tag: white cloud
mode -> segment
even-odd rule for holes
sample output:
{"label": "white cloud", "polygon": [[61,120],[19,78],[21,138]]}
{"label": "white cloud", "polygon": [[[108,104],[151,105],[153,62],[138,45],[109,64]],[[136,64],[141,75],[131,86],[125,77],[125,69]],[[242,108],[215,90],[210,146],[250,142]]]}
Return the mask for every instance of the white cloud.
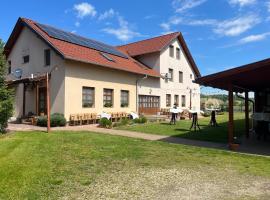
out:
{"label": "white cloud", "polygon": [[77,17],[82,19],[83,18],[87,16],[91,16],[94,17],[97,13],[96,9],[95,8],[95,7],[90,4],[86,2],[83,2],[79,4],[75,4],[74,7],[73,7],[77,14]]}
{"label": "white cloud", "polygon": [[219,22],[217,20],[213,19],[204,19],[200,20],[188,20],[186,23],[187,25],[196,26],[213,25],[215,25]]}
{"label": "white cloud", "polygon": [[169,31],[171,28],[171,27],[170,23],[164,23],[166,22],[160,24],[161,28],[165,31]]}
{"label": "white cloud", "polygon": [[208,0],[173,0],[172,4],[174,9],[176,10],[174,11],[180,13],[186,11],[195,7],[199,6],[207,1]]}
{"label": "white cloud", "polygon": [[244,16],[237,18],[232,19],[223,21],[218,24],[216,28],[214,28],[214,32],[221,35],[228,36],[237,36],[245,32],[250,29],[256,25],[261,21],[259,17],[255,15],[251,15],[247,16]]}
{"label": "white cloud", "polygon": [[80,22],[78,20],[76,23],[75,21],[75,26],[78,27],[80,27]]}
{"label": "white cloud", "polygon": [[252,5],[256,3],[258,1],[256,0],[229,0],[229,4],[234,5],[232,6],[237,5],[241,6],[240,7]]}
{"label": "white cloud", "polygon": [[117,28],[107,28],[103,29],[103,31],[109,34],[111,34],[115,36],[120,40],[123,41],[127,41],[135,37],[143,36],[138,32],[136,32],[132,30],[129,24],[123,17],[119,16],[118,17],[119,27]]}
{"label": "white cloud", "polygon": [[112,8],[108,10],[101,14],[98,19],[101,20],[103,20],[114,17],[116,14],[117,16],[117,12],[115,12]]}
{"label": "white cloud", "polygon": [[254,42],[265,40],[269,35],[270,37],[270,32],[268,32],[266,33],[254,35],[252,35],[242,38],[239,42],[240,44],[244,44]]}
{"label": "white cloud", "polygon": [[268,12],[270,12],[270,1],[268,1],[267,0],[266,5]]}
{"label": "white cloud", "polygon": [[157,16],[155,15],[148,15],[143,18],[147,20],[155,18]]}
{"label": "white cloud", "polygon": [[182,23],[183,19],[180,17],[174,16],[172,17],[166,22],[161,23],[160,26],[163,30],[164,32],[162,33],[168,33],[172,32],[171,30],[171,26],[174,26],[179,24]]}

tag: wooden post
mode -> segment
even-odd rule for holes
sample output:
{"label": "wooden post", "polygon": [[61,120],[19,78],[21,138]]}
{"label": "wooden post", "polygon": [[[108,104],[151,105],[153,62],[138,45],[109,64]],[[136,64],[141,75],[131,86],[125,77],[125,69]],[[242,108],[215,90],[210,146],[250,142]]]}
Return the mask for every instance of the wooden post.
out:
{"label": "wooden post", "polygon": [[249,138],[249,96],[248,91],[245,91],[245,125],[246,137]]}
{"label": "wooden post", "polygon": [[38,111],[39,101],[39,86],[37,81],[36,86],[36,115],[39,115],[39,109]]}
{"label": "wooden post", "polygon": [[49,79],[49,75],[50,74],[46,73],[46,87],[47,93],[46,91],[47,97],[47,131],[49,134],[50,130],[50,94]]}
{"label": "wooden post", "polygon": [[24,82],[23,85],[23,117],[25,117],[25,110],[26,96],[26,86]]}
{"label": "wooden post", "polygon": [[234,127],[234,118],[233,103],[233,88],[231,83],[230,82],[229,89],[229,117],[228,132],[228,140],[229,144],[233,143]]}

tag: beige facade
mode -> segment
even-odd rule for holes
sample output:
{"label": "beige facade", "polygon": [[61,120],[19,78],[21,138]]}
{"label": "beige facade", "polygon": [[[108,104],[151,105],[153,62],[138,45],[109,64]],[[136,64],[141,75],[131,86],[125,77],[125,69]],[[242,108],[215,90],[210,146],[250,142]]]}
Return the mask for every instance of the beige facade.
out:
{"label": "beige facade", "polygon": [[[76,62],[68,61],[65,64],[65,105],[65,114],[67,118],[70,114],[79,113],[92,113],[94,112],[99,114],[104,111],[105,112],[127,112],[136,111],[136,82],[137,76],[133,74],[127,72],[114,70],[103,67],[80,63]],[[94,106],[91,108],[82,108],[82,87],[90,87],[94,88],[95,100]],[[103,102],[103,89],[113,89],[113,106],[109,108],[104,107]],[[129,103],[127,107],[121,107],[121,90],[129,91]]]}
{"label": "beige facade", "polygon": [[[173,70],[173,74],[172,81],[165,79],[153,79],[149,78],[141,81],[139,85],[139,94],[142,95],[160,96],[160,107],[164,108],[173,106],[174,100],[175,95],[178,95],[179,101],[179,106],[183,108],[190,108],[190,96],[191,98],[191,109],[196,110],[200,110],[200,85],[193,83],[196,76],[177,38],[170,45],[172,45],[174,49],[174,55],[175,56],[171,57],[169,51],[169,45],[160,52],[139,56],[138,59],[143,63],[147,65],[160,72],[161,75],[165,76],[169,72],[169,68]],[[171,106],[166,106],[166,96],[167,94],[171,95]],[[180,59],[176,59],[176,48],[180,48]],[[183,81],[181,84],[179,81],[179,72],[183,72]],[[181,102],[182,96],[185,96],[185,106],[181,106],[183,102]]]}
{"label": "beige facade", "polygon": [[[127,112],[136,111],[136,81],[139,75],[134,74],[118,70],[115,70],[104,67],[65,60],[62,58],[51,49],[51,66],[45,66],[44,61],[44,50],[51,48],[48,45],[34,34],[30,29],[24,28],[12,50],[8,57],[7,61],[11,61],[11,70],[13,71],[19,68],[23,70],[22,79],[30,77],[32,73],[34,77],[42,75],[47,72],[51,72],[50,85],[50,89],[51,113],[63,113],[68,120],[70,115],[70,114],[85,113],[95,113],[99,114],[103,112]],[[25,114],[32,113],[38,113],[37,108],[37,96],[36,89],[31,86],[27,86],[25,94]],[[19,118],[23,116],[23,83],[14,86],[15,92],[15,108],[14,117]],[[82,87],[91,87],[95,88],[95,100],[94,107],[90,108],[83,108],[82,103]],[[103,89],[113,89],[113,105],[110,109],[103,106]],[[121,89],[129,92],[129,102],[127,107],[121,107]],[[23,55],[29,55],[29,62],[24,64],[23,59]],[[13,75],[8,75],[7,79],[11,80],[15,78]]]}
{"label": "beige facade", "polygon": [[[11,62],[11,71],[18,69],[23,69],[22,79],[41,76],[48,72],[50,73],[50,93],[51,113],[62,113],[68,120],[71,114],[114,112],[125,112],[138,111],[137,106],[144,104],[147,106],[152,105],[156,108],[151,110],[156,113],[162,108],[171,107],[174,103],[174,96],[178,96],[180,107],[188,108],[190,104],[190,96],[192,101],[192,109],[196,110],[200,109],[200,86],[192,82],[195,78],[195,74],[182,49],[178,40],[176,38],[171,44],[174,48],[174,57],[169,56],[169,46],[164,49],[160,52],[137,56],[136,59],[163,75],[167,74],[169,69],[173,69],[173,76],[171,82],[167,79],[146,76],[87,63],[65,59],[53,49],[43,40],[27,27],[24,27],[11,51],[8,56],[7,60]],[[24,114],[32,113],[39,114],[41,113],[40,105],[42,104],[40,91],[46,88],[41,84],[38,85],[30,84],[24,90],[23,83],[14,86],[15,92],[15,108],[14,117],[19,118],[23,116],[23,95],[25,90],[25,104]],[[95,100],[86,107],[83,99],[83,88],[91,88],[91,98]],[[104,89],[112,89],[112,106],[108,107],[104,106]],[[125,91],[128,97],[128,102],[124,107],[121,101],[121,91]],[[50,65],[45,67],[45,50],[50,50]],[[165,99],[167,94],[171,95],[171,103],[169,107]],[[179,71],[183,72],[183,83],[179,83]],[[176,59],[176,48],[180,48],[180,59]],[[151,102],[145,103],[143,99],[137,97],[144,94],[146,100]],[[23,56],[29,56],[29,62],[23,62]],[[182,105],[181,96],[185,96],[186,105]],[[14,80],[14,76],[11,74],[6,77],[10,80]],[[148,96],[153,96],[158,97],[158,104],[156,98],[148,98]]]}
{"label": "beige facade", "polygon": [[[23,70],[22,78],[31,77],[31,73],[35,76],[39,76],[44,74],[44,73],[52,71],[50,82],[53,86],[51,89],[51,109],[52,113],[64,113],[65,97],[64,99],[65,85],[64,79],[65,73],[64,60],[57,54],[51,49],[51,66],[45,66],[44,61],[44,49],[50,49],[50,47],[33,33],[29,28],[23,28],[23,29],[7,59],[7,60],[11,62],[11,69],[14,73],[14,71],[19,68]],[[37,112],[36,107],[36,90],[30,86],[26,88],[25,99],[25,114],[30,112],[35,113]],[[21,117],[23,113],[23,84],[15,85],[15,106],[14,117]],[[29,62],[24,64],[23,60],[23,56],[27,56],[25,55],[29,55]],[[14,75],[8,75],[7,79],[14,79]]]}

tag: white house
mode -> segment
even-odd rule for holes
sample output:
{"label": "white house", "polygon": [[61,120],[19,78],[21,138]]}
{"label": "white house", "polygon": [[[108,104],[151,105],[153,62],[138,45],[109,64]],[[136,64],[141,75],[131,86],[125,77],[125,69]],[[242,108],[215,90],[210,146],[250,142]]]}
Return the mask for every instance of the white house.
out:
{"label": "white house", "polygon": [[193,82],[196,78],[200,77],[200,73],[183,38],[181,33],[177,32],[169,34],[121,46],[119,48],[126,51],[131,56],[145,65],[159,72],[162,77],[158,79],[155,79],[151,77],[146,77],[140,80],[138,84],[139,102],[139,110],[144,113],[154,114],[161,108],[169,108],[176,104],[180,107],[195,110],[200,110],[200,86]]}

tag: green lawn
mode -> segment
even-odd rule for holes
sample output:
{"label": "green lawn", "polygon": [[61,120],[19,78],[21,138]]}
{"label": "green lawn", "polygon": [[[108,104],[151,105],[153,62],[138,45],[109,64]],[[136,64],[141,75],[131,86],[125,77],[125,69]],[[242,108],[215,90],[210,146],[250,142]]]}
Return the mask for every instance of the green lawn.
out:
{"label": "green lawn", "polygon": [[[184,120],[178,121],[176,125],[170,125],[169,122],[154,123],[140,124],[135,124],[127,126],[117,127],[119,129],[123,130],[127,130],[141,132],[153,134],[165,135],[179,137],[190,139],[209,141],[225,143],[228,141],[228,114],[226,114],[217,116],[217,121],[220,127],[209,127],[210,117],[199,119],[199,124],[201,128],[201,131],[190,131],[190,128],[192,121],[188,120]],[[244,113],[235,113],[234,119],[235,121],[235,136],[241,136],[244,132]]]}
{"label": "green lawn", "polygon": [[[151,199],[174,196],[187,194],[202,195],[205,191],[205,197],[217,199],[229,198],[227,190],[235,191],[235,197],[242,198],[246,196],[237,190],[246,191],[252,199],[266,198],[270,196],[268,188],[270,184],[270,158],[244,155],[218,150],[157,142],[146,141],[135,139],[85,132],[55,132],[48,134],[40,132],[21,132],[11,134],[0,136],[0,199],[86,199],[95,199],[106,198],[123,199],[151,197]],[[213,187],[212,192],[208,192],[209,186]],[[191,183],[194,187],[190,188]]]}

